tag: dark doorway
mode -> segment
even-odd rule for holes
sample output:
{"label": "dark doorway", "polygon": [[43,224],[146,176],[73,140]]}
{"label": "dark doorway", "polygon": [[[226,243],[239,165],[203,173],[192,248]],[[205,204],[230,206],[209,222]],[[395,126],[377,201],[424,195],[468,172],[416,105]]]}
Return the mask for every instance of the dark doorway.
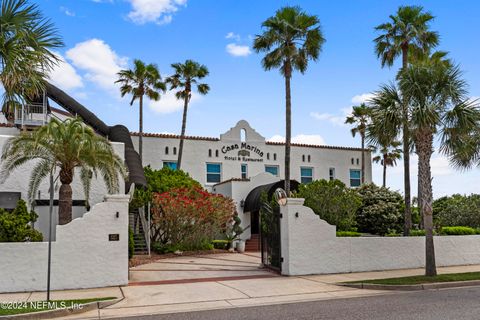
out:
{"label": "dark doorway", "polygon": [[259,226],[259,211],[258,211],[251,212],[251,233],[252,234],[258,234],[260,233]]}

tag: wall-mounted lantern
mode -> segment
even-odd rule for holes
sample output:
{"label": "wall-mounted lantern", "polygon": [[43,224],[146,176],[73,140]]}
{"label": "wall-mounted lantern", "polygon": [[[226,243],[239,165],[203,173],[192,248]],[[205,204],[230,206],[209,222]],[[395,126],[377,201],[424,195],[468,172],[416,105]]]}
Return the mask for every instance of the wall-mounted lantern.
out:
{"label": "wall-mounted lantern", "polygon": [[285,191],[281,188],[277,188],[274,193],[274,197],[277,202],[280,206],[285,206],[287,203],[287,195]]}

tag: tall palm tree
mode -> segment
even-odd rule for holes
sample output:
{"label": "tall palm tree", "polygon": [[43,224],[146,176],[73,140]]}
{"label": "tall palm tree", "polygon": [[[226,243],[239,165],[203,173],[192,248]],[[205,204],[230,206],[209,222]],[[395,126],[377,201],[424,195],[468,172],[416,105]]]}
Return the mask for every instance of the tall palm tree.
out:
{"label": "tall palm tree", "polygon": [[132,105],[138,98],[139,102],[139,151],[140,159],[143,160],[143,102],[144,96],[152,100],[157,101],[160,99],[160,93],[166,91],[166,87],[164,82],[162,82],[161,76],[157,66],[154,64],[146,64],[140,60],[136,59],[134,61],[134,68],[130,69],[122,70],[116,74],[120,77],[115,83],[121,83],[120,91],[123,98],[126,94],[131,94],[132,98],[129,105]]}
{"label": "tall palm tree", "polygon": [[25,132],[8,140],[2,151],[2,161],[0,175],[0,181],[5,181],[13,170],[31,161],[35,161],[30,179],[28,197],[32,201],[42,180],[51,174],[58,175],[61,185],[59,192],[59,224],[66,224],[72,220],[72,189],[70,185],[74,179],[76,167],[79,171],[80,178],[84,188],[85,197],[88,203],[91,178],[100,175],[105,183],[109,193],[118,193],[120,176],[126,179],[126,170],[122,160],[114,151],[109,142],[104,138],[96,134],[91,128],[86,126],[79,118],[71,118],[62,122],[53,117],[48,124],[30,132]]}
{"label": "tall palm tree", "polygon": [[403,144],[399,141],[392,141],[389,143],[385,143],[381,142],[379,146],[371,146],[373,152],[379,152],[379,155],[375,156],[372,160],[376,163],[380,163],[383,168],[383,175],[382,186],[386,188],[386,175],[388,166],[392,167],[397,165],[397,160],[401,159],[402,149],[399,147]]}
{"label": "tall palm tree", "polygon": [[181,169],[181,166],[186,127],[188,106],[192,95],[192,86],[196,86],[198,93],[205,95],[209,92],[210,88],[208,84],[204,83],[198,83],[198,80],[202,79],[209,74],[208,68],[204,65],[201,65],[197,62],[191,60],[187,60],[183,63],[175,63],[171,65],[175,72],[176,73],[166,79],[166,83],[170,85],[170,90],[179,89],[175,94],[177,99],[183,99],[184,105],[181,133],[179,145],[179,150],[177,164],[177,169]]}
{"label": "tall palm tree", "polygon": [[480,131],[480,111],[476,104],[467,99],[466,83],[463,79],[458,66],[430,60],[416,63],[411,65],[399,74],[399,86],[410,106],[411,117],[410,128],[415,147],[415,151],[419,157],[418,168],[418,173],[421,189],[420,209],[423,216],[426,236],[426,260],[425,275],[430,276],[436,275],[435,255],[433,237],[433,219],[432,202],[433,196],[431,180],[432,180],[430,162],[434,148],[433,144],[434,136],[439,132],[441,136],[441,151],[449,157],[456,155],[463,150],[464,137]]}
{"label": "tall palm tree", "polygon": [[52,23],[44,17],[36,4],[31,4],[26,0],[2,0],[0,8],[0,81],[5,89],[4,101],[24,101],[29,97],[40,96],[45,87],[45,80],[51,70],[58,62],[58,58],[51,50],[61,47],[63,43]]}
{"label": "tall palm tree", "polygon": [[357,133],[361,136],[361,147],[362,151],[361,156],[361,183],[364,184],[365,182],[365,142],[367,127],[370,122],[371,118],[371,109],[363,102],[360,106],[353,106],[353,110],[351,115],[346,117],[345,124],[355,124],[356,126],[351,129],[352,136],[355,137]]}
{"label": "tall palm tree", "polygon": [[273,17],[269,18],[262,23],[264,30],[263,34],[255,36],[253,47],[257,53],[262,52],[266,53],[262,60],[262,65],[265,70],[270,70],[274,68],[278,68],[285,79],[286,115],[285,167],[285,190],[288,195],[290,194],[290,159],[291,137],[291,80],[293,71],[298,70],[302,74],[306,72],[309,60],[315,61],[318,59],[322,46],[325,41],[320,26],[320,21],[316,15],[310,15],[305,12],[299,7],[286,6],[278,10]]}
{"label": "tall palm tree", "polygon": [[[391,15],[389,22],[378,25],[375,30],[381,33],[375,40],[375,49],[377,56],[381,61],[382,67],[387,66],[392,66],[396,58],[402,56],[402,69],[404,70],[408,67],[409,57],[409,52],[425,52],[438,45],[439,41],[438,33],[429,30],[429,23],[435,18],[429,13],[424,11],[421,6],[402,6],[397,9],[396,15]],[[402,109],[403,113],[403,123],[402,127],[403,137],[404,169],[405,212],[405,218],[404,235],[408,235],[411,227],[411,202],[410,179],[410,138],[408,128],[408,118],[406,101],[403,101]]]}

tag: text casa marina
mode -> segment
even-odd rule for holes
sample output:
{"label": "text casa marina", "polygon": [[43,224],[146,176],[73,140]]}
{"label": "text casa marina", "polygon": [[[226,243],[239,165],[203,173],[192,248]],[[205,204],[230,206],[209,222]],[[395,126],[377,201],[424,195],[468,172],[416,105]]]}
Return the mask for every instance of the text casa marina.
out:
{"label": "text casa marina", "polygon": [[263,157],[263,153],[260,149],[255,146],[242,142],[240,145],[238,144],[227,145],[222,147],[221,151],[224,155],[232,151],[238,150],[237,156],[226,155],[224,158],[225,160],[242,161],[246,161],[263,162],[263,158],[257,159],[259,158],[250,158],[251,152],[256,154],[261,157]]}

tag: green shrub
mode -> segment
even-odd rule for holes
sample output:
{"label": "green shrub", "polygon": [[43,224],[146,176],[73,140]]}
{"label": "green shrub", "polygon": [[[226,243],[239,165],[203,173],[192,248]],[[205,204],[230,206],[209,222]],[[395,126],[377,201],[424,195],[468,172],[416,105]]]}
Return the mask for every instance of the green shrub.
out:
{"label": "green shrub", "polygon": [[336,234],[337,237],[360,237],[361,235],[361,233],[353,231],[337,231]]}
{"label": "green shrub", "polygon": [[355,190],[349,188],[342,182],[338,180],[317,180],[307,184],[301,184],[299,187],[298,196],[305,199],[305,206],[310,207],[320,218],[337,227],[337,230],[342,231],[349,230],[355,226],[355,214],[361,203],[361,199],[358,195]]}
{"label": "green shrub", "polygon": [[38,216],[34,211],[28,211],[26,204],[24,200],[19,200],[15,209],[11,213],[5,210],[0,208],[0,242],[40,242],[44,239],[42,233],[34,229],[31,224],[37,220]]}
{"label": "green shrub", "polygon": [[133,258],[135,245],[133,231],[131,227],[129,227],[128,237],[128,251],[129,259]]}
{"label": "green shrub", "polygon": [[356,219],[357,227],[360,232],[381,235],[392,233],[397,233],[401,231],[403,227],[403,197],[397,192],[392,191],[387,188],[379,187],[373,184],[365,184],[356,190],[361,199],[361,205],[356,212]]}
{"label": "green shrub", "polygon": [[410,230],[409,236],[425,236],[425,230]]}
{"label": "green shrub", "polygon": [[480,195],[476,194],[466,195],[455,194],[451,196],[439,198],[433,202],[433,206],[434,220],[436,225],[441,227],[448,226],[467,226],[473,228],[480,228]]}
{"label": "green shrub", "polygon": [[441,227],[439,231],[440,235],[473,235],[477,234],[477,230],[474,229],[469,227],[459,226],[452,226],[448,227]]}
{"label": "green shrub", "polygon": [[195,244],[190,243],[168,244],[163,244],[159,242],[152,243],[152,250],[155,252],[160,254],[173,253],[177,251],[198,251],[213,250],[215,245],[207,240],[205,240]]}
{"label": "green shrub", "polygon": [[230,246],[230,241],[228,240],[213,240],[212,243],[213,247],[216,249],[228,250]]}

